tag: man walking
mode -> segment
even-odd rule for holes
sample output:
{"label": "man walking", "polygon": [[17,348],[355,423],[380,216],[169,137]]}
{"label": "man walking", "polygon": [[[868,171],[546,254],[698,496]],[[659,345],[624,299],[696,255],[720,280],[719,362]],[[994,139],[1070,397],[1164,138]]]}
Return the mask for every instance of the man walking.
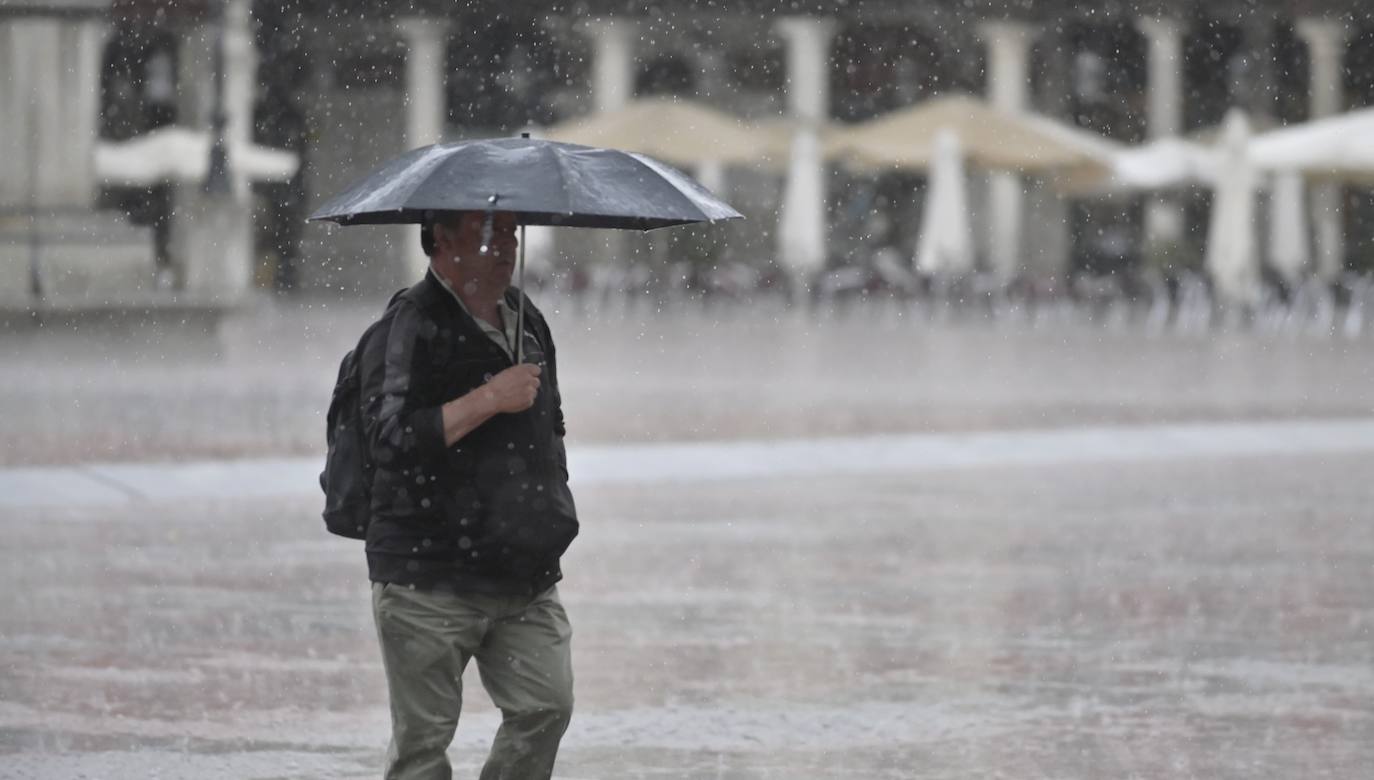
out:
{"label": "man walking", "polygon": [[447,753],[461,710],[463,669],[474,658],[483,685],[504,717],[480,778],[549,778],[572,709],[571,628],[554,584],[562,578],[559,559],[578,531],[578,522],[567,480],[564,429],[552,338],[544,318],[526,299],[524,332],[517,332],[516,312],[522,292],[510,287],[516,247],[516,219],[512,213],[455,212],[422,227],[422,239],[432,262],[424,278],[396,300],[359,350],[363,427],[375,470],[366,545],[376,621],[390,697],[393,730],[384,775],[386,779],[451,778]]}

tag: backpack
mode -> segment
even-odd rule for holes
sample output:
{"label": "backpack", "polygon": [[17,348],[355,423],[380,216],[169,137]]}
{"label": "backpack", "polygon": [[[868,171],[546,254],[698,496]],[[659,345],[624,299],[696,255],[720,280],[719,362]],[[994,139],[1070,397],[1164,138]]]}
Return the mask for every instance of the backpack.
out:
{"label": "backpack", "polygon": [[[358,362],[362,349],[379,324],[380,320],[370,325],[360,338],[357,347],[345,355],[341,362],[327,415],[326,441],[328,446],[324,468],[318,479],[325,496],[323,516],[327,531],[337,535],[355,539],[365,539],[370,516],[371,493],[374,465],[371,461],[362,418],[361,379]],[[388,310],[408,291],[404,289],[394,294],[388,304]]]}
{"label": "backpack", "polygon": [[[365,539],[370,518],[371,490],[375,466],[372,462],[362,420],[361,378],[358,365],[359,356],[367,341],[380,323],[380,319],[367,328],[359,340],[357,347],[345,355],[341,362],[326,419],[327,454],[324,468],[319,479],[325,498],[323,517],[328,532],[348,538]],[[414,290],[412,299],[427,310],[434,301],[425,297],[423,288],[417,287],[399,290],[390,298],[387,311],[402,297]],[[547,332],[547,326],[541,314],[526,298],[526,318],[541,332]]]}

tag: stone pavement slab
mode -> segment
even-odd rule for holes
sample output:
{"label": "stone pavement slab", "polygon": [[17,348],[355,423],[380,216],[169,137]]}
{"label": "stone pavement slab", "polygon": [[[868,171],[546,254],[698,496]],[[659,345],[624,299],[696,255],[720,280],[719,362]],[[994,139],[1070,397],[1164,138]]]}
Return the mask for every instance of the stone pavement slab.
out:
{"label": "stone pavement slab", "polygon": [[[815,476],[857,475],[1008,466],[1088,464],[1105,462],[1297,454],[1374,452],[1374,418],[1227,423],[1124,426],[969,433],[868,436],[749,441],[570,446],[569,458],[575,486],[602,484],[676,482]],[[0,509],[42,506],[95,505],[132,501],[292,497],[317,494],[321,457],[146,463],[103,463],[41,468],[0,469]]]}
{"label": "stone pavement slab", "polygon": [[[1215,780],[1362,779],[1374,761],[1374,501],[1374,451],[1320,451],[1019,463],[859,474],[770,476],[698,481],[591,480],[577,489],[584,530],[567,557],[561,592],[572,617],[578,702],[556,775],[569,780],[622,777],[783,779],[1204,777]],[[189,499],[184,497],[0,511],[0,565],[10,586],[0,593],[0,778],[201,778],[231,780],[376,778],[386,740],[385,695],[359,545],[324,533],[315,496]],[[467,703],[451,753],[459,777],[475,777],[498,719],[469,668]]]}

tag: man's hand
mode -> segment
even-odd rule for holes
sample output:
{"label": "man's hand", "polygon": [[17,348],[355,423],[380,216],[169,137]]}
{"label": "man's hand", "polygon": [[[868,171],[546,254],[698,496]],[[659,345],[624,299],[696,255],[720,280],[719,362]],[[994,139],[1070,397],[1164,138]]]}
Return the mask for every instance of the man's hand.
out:
{"label": "man's hand", "polygon": [[533,406],[539,387],[540,366],[532,364],[520,364],[501,371],[484,384],[443,405],[441,412],[446,446],[451,446],[496,414],[521,412]]}
{"label": "man's hand", "polygon": [[506,369],[497,374],[483,386],[477,390],[496,413],[514,413],[524,411],[532,406],[536,397],[540,383],[539,377],[542,370],[537,364],[519,364]]}

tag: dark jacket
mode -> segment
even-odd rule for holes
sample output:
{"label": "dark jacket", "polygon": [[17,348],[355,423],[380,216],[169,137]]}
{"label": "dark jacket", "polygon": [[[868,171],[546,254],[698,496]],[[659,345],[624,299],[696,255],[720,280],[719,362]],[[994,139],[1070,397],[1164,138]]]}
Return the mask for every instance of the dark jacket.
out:
{"label": "dark jacket", "polygon": [[[389,310],[363,346],[360,361],[363,424],[375,469],[366,548],[371,580],[428,588],[445,583],[465,592],[537,594],[562,578],[558,560],[579,529],[567,478],[563,421],[552,338],[543,317],[527,298],[524,337],[525,361],[542,365],[541,385],[533,407],[521,413],[496,415],[450,447],[445,446],[441,405],[470,392],[513,363],[429,272]],[[514,308],[519,291],[507,290],[507,300]]]}

